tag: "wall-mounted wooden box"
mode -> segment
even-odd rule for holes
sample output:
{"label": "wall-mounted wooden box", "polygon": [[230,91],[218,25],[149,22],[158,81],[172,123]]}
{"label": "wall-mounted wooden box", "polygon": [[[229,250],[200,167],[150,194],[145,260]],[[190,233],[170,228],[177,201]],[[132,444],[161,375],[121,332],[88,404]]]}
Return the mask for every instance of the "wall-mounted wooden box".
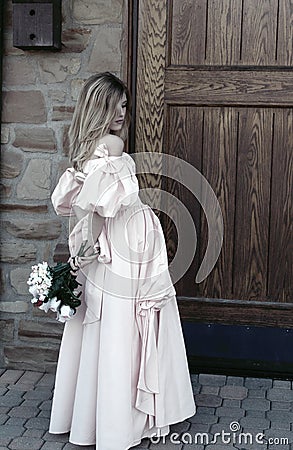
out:
{"label": "wall-mounted wooden box", "polygon": [[20,0],[13,0],[13,46],[27,50],[38,49],[61,50],[61,0],[32,0],[28,1]]}

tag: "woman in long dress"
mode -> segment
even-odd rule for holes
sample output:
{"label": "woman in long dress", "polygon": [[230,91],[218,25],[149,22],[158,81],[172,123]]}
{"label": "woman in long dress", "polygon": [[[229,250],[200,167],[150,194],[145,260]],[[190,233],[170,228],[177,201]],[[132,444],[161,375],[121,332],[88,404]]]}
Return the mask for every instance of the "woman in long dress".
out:
{"label": "woman in long dress", "polygon": [[134,161],[123,149],[129,121],[129,94],[125,85],[115,76],[107,72],[90,77],[85,84],[78,99],[69,133],[71,167],[63,173],[52,195],[52,202],[57,215],[70,216],[69,246],[71,257],[75,256],[83,242],[88,241],[94,252],[93,257],[79,259],[78,281],[82,284],[82,303],[73,317],[65,325],[58,362],[49,433],[59,434],[70,432],[69,441],[77,445],[96,445],[96,450],[126,450],[140,443],[142,438],[168,435],[170,426],[194,415],[195,407],[175,291],[169,274],[165,240],[159,220],[150,207],[140,201]]}

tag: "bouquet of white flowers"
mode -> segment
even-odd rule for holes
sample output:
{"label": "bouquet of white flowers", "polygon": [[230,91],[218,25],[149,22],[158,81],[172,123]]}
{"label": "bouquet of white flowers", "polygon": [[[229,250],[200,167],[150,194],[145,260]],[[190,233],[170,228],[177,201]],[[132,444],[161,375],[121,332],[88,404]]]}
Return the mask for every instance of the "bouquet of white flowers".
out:
{"label": "bouquet of white flowers", "polygon": [[[47,313],[50,310],[57,313],[57,320],[61,322],[65,322],[70,319],[76,313],[76,309],[81,303],[80,298],[81,292],[76,292],[76,289],[81,285],[76,279],[79,266],[78,263],[82,258],[90,247],[85,250],[86,242],[81,245],[77,257],[72,258],[66,263],[57,263],[55,267],[50,267],[47,262],[43,262],[36,265],[32,266],[32,271],[27,282],[29,286],[29,291],[33,296],[31,302],[37,307]],[[94,255],[95,258],[98,253],[94,253],[84,258],[89,263]]]}

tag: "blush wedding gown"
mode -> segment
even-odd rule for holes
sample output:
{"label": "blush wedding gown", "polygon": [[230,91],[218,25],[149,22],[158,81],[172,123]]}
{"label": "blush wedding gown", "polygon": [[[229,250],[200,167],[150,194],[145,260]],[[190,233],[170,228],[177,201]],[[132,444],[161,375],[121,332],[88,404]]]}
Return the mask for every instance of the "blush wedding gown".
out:
{"label": "blush wedding gown", "polygon": [[[105,143],[96,148],[93,158],[86,163],[83,172],[68,168],[60,178],[51,198],[56,213],[76,221],[69,237],[70,256],[75,256],[87,234],[88,225],[93,211],[106,218],[99,238],[100,254],[88,264],[79,270],[77,279],[82,285],[81,305],[72,319],[66,322],[59,354],[49,432],[55,434],[70,432],[69,441],[77,445],[96,445],[96,450],[126,450],[140,443],[142,438],[167,435],[170,431],[169,425],[177,423],[195,414],[195,407],[175,291],[169,274],[165,240],[159,219],[150,207],[141,202],[133,157],[123,151],[122,156],[111,156]],[[78,209],[83,212],[82,218],[73,212]]]}

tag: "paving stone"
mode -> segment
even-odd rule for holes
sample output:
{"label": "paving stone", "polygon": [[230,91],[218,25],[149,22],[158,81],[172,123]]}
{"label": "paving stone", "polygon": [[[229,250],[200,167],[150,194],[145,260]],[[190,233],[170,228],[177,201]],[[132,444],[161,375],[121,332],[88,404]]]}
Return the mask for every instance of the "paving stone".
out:
{"label": "paving stone", "polygon": [[248,410],[246,412],[246,417],[263,418],[267,417],[266,416],[266,411]]}
{"label": "paving stone", "polygon": [[36,417],[29,419],[26,424],[26,428],[32,428],[46,430],[49,428],[49,421],[47,418],[43,418]]}
{"label": "paving stone", "polygon": [[200,393],[203,394],[205,394],[218,395],[219,393],[220,388],[215,386],[211,386],[206,385],[202,386]]}
{"label": "paving stone", "polygon": [[251,398],[265,398],[267,391],[263,389],[249,389],[248,392],[248,397]]}
{"label": "paving stone", "polygon": [[195,402],[197,406],[205,406],[216,407],[221,405],[222,401],[221,397],[215,395],[205,394],[198,394],[196,395],[195,396]]}
{"label": "paving stone", "polygon": [[10,417],[21,418],[27,418],[27,419],[38,416],[39,411],[40,410],[36,407],[18,406],[20,407],[15,407],[10,410],[12,411],[9,411],[9,415]]}
{"label": "paving stone", "polygon": [[275,388],[271,388],[273,389],[269,389],[267,393],[267,398],[270,400],[275,401],[288,402],[292,402],[293,400],[293,389],[292,391],[287,389]]}
{"label": "paving stone", "polygon": [[271,379],[259,378],[246,378],[245,381],[244,385],[249,389],[263,389],[261,388],[267,389],[272,387],[272,381]]}
{"label": "paving stone", "polygon": [[16,426],[20,426],[20,427],[24,426],[24,425],[27,420],[27,418],[11,417],[10,417],[8,421],[7,420],[6,425]]}
{"label": "paving stone", "polygon": [[226,376],[222,375],[202,374],[200,374],[199,377],[199,383],[203,385],[216,386],[224,386],[226,381]]}
{"label": "paving stone", "polygon": [[[63,448],[63,449],[68,450],[77,450],[81,447],[70,443],[67,443]],[[95,446],[83,446],[82,449],[89,450],[95,450]]]}
{"label": "paving stone", "polygon": [[205,450],[221,450],[234,449],[235,447],[234,448],[232,444],[210,444],[205,447]]}
{"label": "paving stone", "polygon": [[28,370],[24,372],[24,373],[21,377],[16,384],[22,384],[24,385],[29,384],[27,385],[35,384],[43,377],[44,373],[42,372],[30,371]]}
{"label": "paving stone", "polygon": [[228,385],[243,386],[244,382],[244,378],[243,377],[239,377],[229,376],[227,378],[226,384]]}
{"label": "paving stone", "polygon": [[241,404],[241,401],[239,400],[228,399],[224,399],[223,402],[223,406],[226,407],[235,407],[240,408]]}
{"label": "paving stone", "polygon": [[217,423],[217,416],[210,414],[195,414],[194,416],[188,419],[191,423],[210,424]]}
{"label": "paving stone", "polygon": [[26,449],[33,450],[40,450],[44,442],[40,439],[28,437],[18,437],[20,438],[12,439],[14,440],[10,443],[9,448],[12,450],[22,450]]}
{"label": "paving stone", "polygon": [[40,406],[38,407],[42,410],[51,410],[52,404],[52,400],[47,400],[43,402],[42,402]]}
{"label": "paving stone", "polygon": [[274,410],[291,410],[289,409],[293,408],[293,402],[282,402],[272,401],[271,404],[271,409]]}
{"label": "paving stone", "polygon": [[8,390],[8,388],[6,387],[0,387],[0,396],[2,396],[6,394]]}
{"label": "paving stone", "polygon": [[11,437],[5,437],[0,435],[0,446],[4,446],[5,449],[9,448],[8,447],[8,445],[12,439]]}
{"label": "paving stone", "polygon": [[220,407],[216,409],[216,415],[220,417],[223,416],[233,418],[231,419],[236,420],[244,416],[245,412],[244,409],[239,408],[227,407]]}
{"label": "paving stone", "polygon": [[23,437],[43,438],[42,437],[45,432],[44,430],[36,429],[28,429],[24,432]]}
{"label": "paving stone", "polygon": [[47,400],[51,398],[52,397],[52,393],[51,389],[45,389],[37,388],[33,390],[28,392],[24,395],[24,398],[28,400]]}
{"label": "paving stone", "polygon": [[50,410],[41,410],[39,414],[38,413],[38,417],[49,418],[50,418],[51,412]]}
{"label": "paving stone", "polygon": [[7,384],[16,383],[20,377],[21,377],[24,372],[25,371],[16,370],[12,370],[8,369],[1,375],[0,380],[0,384]]}
{"label": "paving stone", "polygon": [[8,413],[11,409],[11,407],[5,406],[0,406],[0,414],[4,414]]}
{"label": "paving stone", "polygon": [[25,430],[23,427],[17,426],[10,426],[5,424],[1,426],[1,437],[7,438],[11,438],[12,439],[16,437],[21,436]]}
{"label": "paving stone", "polygon": [[269,400],[265,399],[261,399],[255,398],[256,399],[251,398],[247,398],[242,401],[242,408],[244,408],[246,410],[255,410],[266,411],[270,409],[270,404]]}
{"label": "paving stone", "polygon": [[37,386],[40,387],[53,387],[55,382],[55,374],[47,373],[45,373],[41,379],[37,382]]}
{"label": "paving stone", "polygon": [[208,407],[204,407],[198,406],[200,407],[197,407],[196,413],[199,414],[199,413],[202,414],[211,414],[215,415],[216,409],[217,408]]}
{"label": "paving stone", "polygon": [[6,414],[0,414],[0,425],[3,425],[9,418],[10,417]]}
{"label": "paving stone", "polygon": [[254,417],[242,417],[239,422],[241,426],[245,429],[251,428],[254,429],[256,428],[257,432],[259,432],[268,429],[270,426],[270,421],[264,418],[257,418],[257,419]]}
{"label": "paving stone", "polygon": [[209,431],[210,427],[210,425],[208,424],[196,423],[192,423],[190,428],[189,431],[189,432],[193,434],[198,433],[207,433]]}
{"label": "paving stone", "polygon": [[239,399],[241,400],[247,397],[248,390],[246,387],[240,386],[224,386],[220,388],[220,393],[219,395],[224,398],[235,399]]}
{"label": "paving stone", "polygon": [[7,386],[10,391],[18,391],[20,393],[25,394],[28,390],[32,390],[34,389],[34,385],[33,384],[31,385],[16,384],[12,384]]}
{"label": "paving stone", "polygon": [[273,388],[292,389],[291,388],[291,381],[285,380],[273,380]]}
{"label": "paving stone", "polygon": [[271,422],[271,426],[270,427],[271,429],[286,430],[290,430],[291,428],[291,424],[289,423],[284,422],[280,422],[274,421],[275,422]]}
{"label": "paving stone", "polygon": [[267,413],[267,417],[272,421],[280,422],[281,421],[291,423],[293,423],[293,412],[283,411],[268,411]]}
{"label": "paving stone", "polygon": [[42,450],[60,450],[62,449],[64,445],[63,443],[53,442],[44,442],[46,443],[42,446]]}
{"label": "paving stone", "polygon": [[0,406],[5,406],[10,407],[19,406],[23,401],[23,397],[22,399],[21,395],[16,395],[16,393],[13,393],[9,392],[0,398]]}

